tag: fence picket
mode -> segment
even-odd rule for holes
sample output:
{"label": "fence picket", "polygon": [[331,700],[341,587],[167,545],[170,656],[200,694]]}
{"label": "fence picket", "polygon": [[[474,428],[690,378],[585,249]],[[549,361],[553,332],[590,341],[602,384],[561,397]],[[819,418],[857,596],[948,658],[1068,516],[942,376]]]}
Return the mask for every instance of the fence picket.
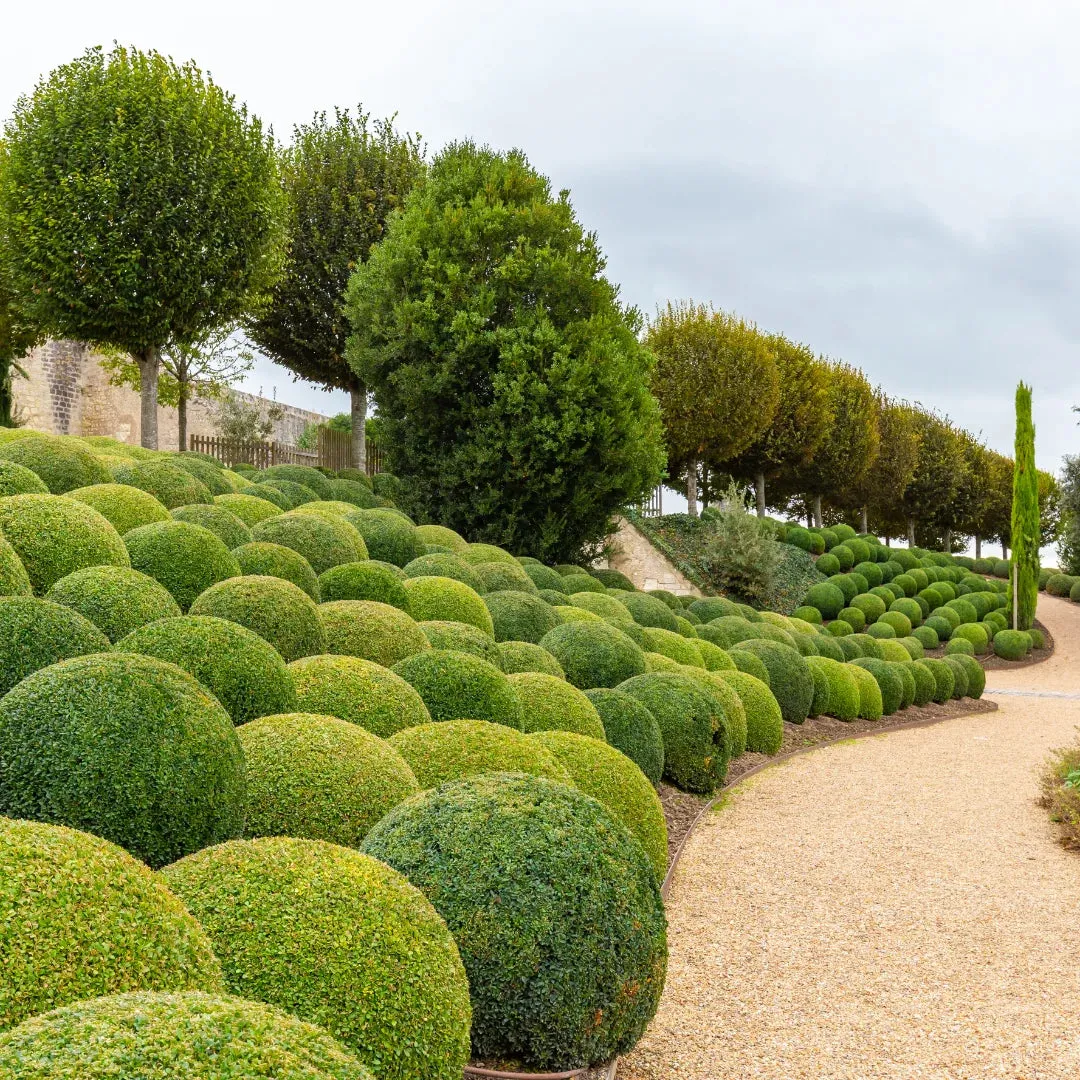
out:
{"label": "fence picket", "polygon": [[[349,467],[351,455],[351,434],[320,426],[318,433],[318,447],[314,450],[305,450],[294,445],[275,441],[257,441],[227,439],[221,436],[189,435],[189,450],[213,457],[227,467],[242,463],[261,469],[277,464],[299,464],[330,469],[335,471]],[[369,441],[366,447],[366,471],[369,476],[382,471],[384,456],[381,448]]]}

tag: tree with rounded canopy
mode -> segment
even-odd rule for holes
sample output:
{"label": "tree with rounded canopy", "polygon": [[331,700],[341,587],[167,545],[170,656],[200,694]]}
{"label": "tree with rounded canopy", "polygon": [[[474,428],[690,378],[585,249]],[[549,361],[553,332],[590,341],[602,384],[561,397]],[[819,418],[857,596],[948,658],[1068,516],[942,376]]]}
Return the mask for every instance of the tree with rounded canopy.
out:
{"label": "tree with rounded canopy", "polygon": [[600,545],[618,509],[643,498],[659,481],[663,460],[659,407],[648,389],[654,359],[638,338],[640,315],[620,303],[617,288],[603,276],[605,264],[595,236],[582,229],[565,191],[557,195],[519,150],[501,153],[465,141],[449,145],[433,162],[425,184],[413,190],[381,241],[351,279],[347,300],[350,365],[373,389],[386,436],[390,471],[403,481],[402,508],[418,521],[446,525],[473,541],[486,541],[551,562],[573,562]]}
{"label": "tree with rounded canopy", "polygon": [[956,496],[965,474],[964,446],[960,434],[948,419],[919,407],[916,412],[916,423],[920,438],[918,464],[903,496],[902,505],[907,520],[909,547],[916,544],[916,524],[935,526],[942,507],[949,505]]}
{"label": "tree with rounded canopy", "polygon": [[804,467],[826,439],[832,420],[828,388],[829,368],[808,346],[792,342],[781,335],[771,335],[767,340],[775,356],[779,377],[779,394],[776,409],[764,430],[724,468],[736,478],[753,482],[758,516],[763,517],[766,511],[766,482]]}
{"label": "tree with rounded canopy", "polygon": [[975,538],[976,557],[981,557],[981,543],[982,535],[979,529],[986,507],[991,498],[991,487],[992,477],[990,452],[976,437],[965,431],[960,431],[965,463],[964,484],[954,500],[938,518],[943,527],[941,538],[941,550],[952,552],[954,531]]}
{"label": "tree with rounded canopy", "polygon": [[282,157],[287,204],[287,254],[283,271],[272,290],[269,304],[249,322],[248,332],[261,349],[305,380],[348,391],[351,399],[352,468],[365,468],[365,423],[368,393],[366,384],[346,360],[348,326],[343,304],[349,277],[383,236],[389,215],[401,207],[408,192],[424,177],[423,149],[419,136],[396,132],[392,118],[371,122],[368,112],[336,109],[331,119],[322,111],[310,123],[295,127],[293,141]]}
{"label": "tree with rounded canopy", "polygon": [[995,540],[1001,543],[1003,558],[1007,558],[1010,539],[1012,496],[1012,485],[1014,466],[1012,459],[991,450],[986,450],[988,474],[986,497],[973,524],[978,553],[981,557],[981,539]]}
{"label": "tree with rounded canopy", "polygon": [[236,320],[251,307],[277,270],[280,192],[272,138],[258,121],[190,61],[181,66],[161,55],[117,46],[109,54],[97,47],[51,73],[30,95],[19,98],[0,147],[0,244],[6,251],[13,283],[30,321],[48,334],[113,346],[131,353],[140,364],[142,445],[153,449],[157,443],[157,387],[161,348],[169,343],[188,344],[210,329]]}
{"label": "tree with rounded canopy", "polygon": [[1038,598],[1039,552],[1041,537],[1038,492],[1038,478],[1035,463],[1035,431],[1032,419],[1032,396],[1030,387],[1021,382],[1017,386],[1015,398],[1016,417],[1012,511],[1010,531],[1013,551],[1010,579],[1009,615],[1013,630],[1029,630],[1032,625]]}
{"label": "tree with rounded canopy", "polygon": [[669,302],[648,325],[644,342],[658,360],[652,376],[652,390],[660,405],[670,476],[686,475],[688,514],[697,516],[697,478],[700,465],[722,465],[752,443],[764,431],[774,415],[780,392],[778,367],[769,342],[754,326],[732,315],[692,302]]}

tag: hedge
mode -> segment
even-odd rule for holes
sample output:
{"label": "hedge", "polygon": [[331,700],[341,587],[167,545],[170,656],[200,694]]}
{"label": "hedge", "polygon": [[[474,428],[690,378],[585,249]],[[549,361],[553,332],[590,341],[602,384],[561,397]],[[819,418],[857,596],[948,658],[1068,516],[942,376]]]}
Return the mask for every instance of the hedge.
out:
{"label": "hedge", "polygon": [[809,714],[814,693],[813,680],[805,660],[796,649],[778,642],[756,639],[738,643],[731,652],[746,651],[751,652],[763,662],[769,673],[769,685],[780,706],[785,721],[798,724],[804,722]]}
{"label": "hedge", "polygon": [[360,726],[332,716],[300,712],[265,716],[245,725],[238,731],[247,769],[248,797],[245,836],[286,836],[326,841],[357,848],[377,821],[399,803],[421,790],[414,774],[400,754],[390,744]]}
{"label": "hedge", "polygon": [[1032,647],[1031,636],[1025,631],[1020,631],[1005,629],[995,634],[993,640],[994,654],[1003,659],[1014,661],[1024,659]]}
{"label": "hedge", "polygon": [[174,464],[161,460],[150,460],[115,469],[112,476],[117,483],[137,488],[151,494],[168,510],[193,503],[208,504],[213,503],[214,496],[205,484]]}
{"label": "hedge", "polygon": [[[264,576],[280,578],[295,585],[317,603],[321,597],[319,579],[306,559],[296,551],[278,544],[261,541],[254,541],[235,548],[231,553],[237,562],[242,576]],[[364,563],[348,565],[368,565]]]}
{"label": "hedge", "polygon": [[627,679],[645,672],[644,652],[624,633],[604,622],[565,622],[545,634],[538,644],[554,656],[572,685],[583,690],[601,687],[610,688],[616,687]]}
{"label": "hedge", "polygon": [[414,1080],[419,1076],[440,1080],[459,1080],[469,1056],[470,1010],[466,977],[457,948],[446,926],[426,899],[395,870],[359,852],[321,841],[276,837],[232,842],[202,851],[165,869],[166,879],[209,933],[230,991],[276,1006],[326,1029],[377,1070],[380,1080]]}
{"label": "hedge", "polygon": [[244,760],[231,720],[220,704],[184,670],[152,658],[123,653],[100,653],[67,660],[30,675],[0,699],[0,760],[4,760],[4,779],[0,789],[0,814],[67,825],[110,839],[156,868],[202,847],[240,834],[244,809]]}
{"label": "hedge", "polygon": [[955,681],[951,667],[944,660],[928,658],[914,662],[929,670],[935,681],[935,689],[931,700],[937,703],[942,704],[949,701],[954,695]]}
{"label": "hedge", "polygon": [[105,634],[81,614],[54,601],[26,596],[0,597],[0,696],[34,672],[67,659],[108,650],[111,644]]}
{"label": "hedge", "polygon": [[617,687],[634,697],[650,711],[657,721],[664,744],[664,776],[684,790],[709,794],[724,778],[728,760],[725,751],[730,737],[720,700],[697,680],[679,672],[657,671],[635,676]]}
{"label": "hedge", "polygon": [[67,497],[93,508],[110,522],[121,536],[135,527],[169,519],[169,511],[152,495],[135,487],[113,483],[103,483],[73,490],[67,493]]}
{"label": "hedge", "polygon": [[37,433],[26,432],[23,436],[0,444],[0,459],[21,466],[36,475],[50,494],[63,494],[73,489],[109,482],[110,474],[91,450],[83,447],[73,440]]}
{"label": "hedge", "polygon": [[133,569],[114,566],[94,566],[73,572],[55,583],[46,594],[48,599],[77,612],[101,630],[112,644],[140,626],[157,620],[181,615],[180,609],[170,593],[154,579]]}
{"label": "hedge", "polygon": [[483,600],[491,616],[495,640],[499,642],[514,640],[537,644],[551,631],[561,623],[553,608],[536,595],[507,589],[503,591],[490,592],[484,595]]}
{"label": "hedge", "polygon": [[[100,565],[130,566],[130,562],[124,541],[105,517],[91,507],[68,498],[51,495],[25,494],[0,498],[0,532],[22,564],[34,593],[41,596],[59,579],[84,567]],[[22,580],[16,568],[9,563],[9,580],[17,585]]]}
{"label": "hedge", "polygon": [[265,520],[283,514],[283,508],[265,498],[266,490],[260,486],[252,489],[258,494],[237,493],[215,496],[214,504],[222,507],[236,516],[250,528]]}
{"label": "hedge", "polygon": [[398,608],[377,601],[344,600],[325,603],[318,606],[317,613],[325,639],[325,647],[315,651],[358,657],[389,667],[400,660],[430,648],[424,633],[414,619]]}
{"label": "hedge", "polygon": [[631,695],[619,690],[608,688],[596,688],[584,692],[600,716],[608,743],[631,759],[654,785],[659,784],[663,773],[664,757],[663,741],[657,720],[644,704]]}
{"label": "hedge", "polygon": [[519,672],[539,672],[565,679],[566,675],[562,667],[553,655],[540,645],[519,641],[504,641],[496,646],[500,659],[500,665],[507,674]]}
{"label": "hedge", "polygon": [[412,608],[405,586],[401,569],[391,564],[371,559],[338,565],[319,575],[318,582],[319,595],[324,602],[343,600],[364,600],[375,601],[398,608],[407,614],[411,614]]}
{"label": "hedge", "polygon": [[883,712],[883,703],[881,690],[878,682],[871,672],[852,661],[847,666],[849,673],[857,682],[859,693],[859,718],[866,720],[875,721],[881,719]]}
{"label": "hedge", "polygon": [[401,871],[433,901],[457,940],[473,992],[472,1050],[477,1059],[518,1060],[530,1069],[566,1069],[609,1060],[635,1045],[657,1008],[666,970],[666,923],[657,880],[646,856],[622,823],[597,801],[565,785],[535,777],[496,773],[451,783],[401,805],[371,832],[364,850]]}
{"label": "hedge", "polygon": [[494,637],[494,626],[491,615],[481,596],[474,590],[462,582],[451,578],[425,576],[405,579],[404,585],[414,617],[419,621],[451,621],[468,623]]}
{"label": "hedge", "polygon": [[568,771],[547,748],[521,732],[501,724],[471,720],[459,720],[410,728],[391,737],[390,745],[408,762],[422,789],[436,788],[445,783],[485,773],[511,772],[543,777],[563,783],[571,783]]}
{"label": "hedge", "polygon": [[502,656],[498,645],[489,635],[469,624],[450,621],[431,621],[418,624],[432,648],[465,652],[478,656],[498,668],[503,669]]}
{"label": "hedge", "polygon": [[188,1080],[220,1080],[224,1077],[272,1077],[282,1080],[372,1080],[373,1075],[327,1033],[282,1011],[235,997],[213,996],[195,990],[178,993],[133,992],[78,1002],[31,1019],[0,1037],[0,1075],[32,1080],[55,1080],[60,1077],[77,1077],[81,1080],[114,1080],[119,1077],[159,1078],[181,1076]]}
{"label": "hedge", "polygon": [[176,665],[189,673],[219,700],[237,726],[260,716],[288,711],[295,707],[296,696],[284,662],[279,652],[260,636],[230,620],[209,616],[189,615],[165,619],[143,626],[119,641],[118,648],[126,652],[142,654]]}
{"label": "hedge", "polygon": [[438,649],[429,649],[406,658],[394,665],[394,671],[413,687],[423,700],[433,720],[440,721],[475,719],[499,723],[521,731],[523,726],[521,705],[517,694],[506,674],[494,665],[469,653]]}
{"label": "hedge", "polygon": [[826,657],[820,656],[808,658],[807,663],[812,671],[817,671],[828,683],[828,714],[842,721],[852,721],[859,717],[860,699],[859,686],[848,665]]}
{"label": "hedge", "polygon": [[478,593],[485,591],[483,583],[473,567],[458,555],[446,553],[422,555],[406,564],[403,569],[406,576],[411,578],[420,577],[440,577],[449,578],[462,582]]}

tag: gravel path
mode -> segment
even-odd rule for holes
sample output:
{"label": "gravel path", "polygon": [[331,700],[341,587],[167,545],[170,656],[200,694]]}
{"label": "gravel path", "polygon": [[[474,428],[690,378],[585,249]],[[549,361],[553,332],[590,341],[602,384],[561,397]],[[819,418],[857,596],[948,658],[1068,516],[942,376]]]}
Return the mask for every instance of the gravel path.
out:
{"label": "gravel path", "polygon": [[1080,699],[1060,695],[1080,693],[1080,606],[1040,596],[1040,616],[1056,637],[1056,652],[1045,664],[988,674],[989,687],[1054,695],[1000,694],[999,711],[822,749],[752,778],[694,832],[677,871],[668,904],[671,954],[667,987],[658,1016],[637,1050],[620,1064],[619,1080],[749,1080],[755,1078],[974,1080],[979,1077],[1042,1080],[1080,1077],[1080,858],[1058,847],[1044,811],[1035,806],[1037,769],[1051,750],[1077,738]]}

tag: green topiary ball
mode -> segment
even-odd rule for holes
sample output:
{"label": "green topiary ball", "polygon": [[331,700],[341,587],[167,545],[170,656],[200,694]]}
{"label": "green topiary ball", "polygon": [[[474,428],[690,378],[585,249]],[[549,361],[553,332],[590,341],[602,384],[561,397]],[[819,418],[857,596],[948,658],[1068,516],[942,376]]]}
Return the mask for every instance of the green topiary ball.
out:
{"label": "green topiary ball", "polygon": [[117,483],[137,488],[151,494],[168,510],[194,503],[209,504],[214,501],[213,495],[207,486],[187,472],[176,465],[164,460],[149,460],[118,468],[114,472],[113,477]]}
{"label": "green topiary ball", "polygon": [[1024,631],[1005,629],[995,634],[993,640],[993,647],[995,655],[1006,660],[1017,661],[1025,658],[1032,646],[1031,637]]}
{"label": "green topiary ball", "polygon": [[[865,629],[866,623],[866,616],[862,609],[854,607],[845,607],[840,612],[837,618],[834,622],[839,622],[845,624],[850,628],[850,632],[861,632]],[[834,636],[845,636],[835,632]],[[828,625],[832,626],[833,622]]]}
{"label": "green topiary ball", "polygon": [[633,623],[628,611],[620,601],[614,597],[606,594],[590,592],[580,592],[563,598],[562,602],[590,611],[604,618],[608,618],[629,623]]}
{"label": "green topiary ball", "polygon": [[972,642],[965,637],[955,637],[947,643],[945,650],[945,655],[965,654],[973,657],[975,654],[975,648]]}
{"label": "green topiary ball", "polygon": [[267,482],[261,482],[253,484],[244,491],[252,496],[269,502],[280,511],[287,512],[307,502],[317,501],[317,497],[313,491],[300,485],[295,485],[281,481],[275,483]]}
{"label": "green topiary ball", "polygon": [[265,576],[281,578],[294,584],[317,603],[321,597],[319,579],[305,558],[290,548],[266,542],[250,542],[237,547],[231,552],[238,564],[242,576]]}
{"label": "green topiary ball", "polygon": [[49,489],[41,478],[33,471],[13,461],[0,459],[0,497],[22,494],[49,494]]}
{"label": "green topiary ball", "polygon": [[894,601],[890,606],[890,611],[902,613],[909,621],[912,628],[917,627],[922,623],[924,618],[921,606],[916,599],[906,597]]}
{"label": "green topiary ball", "polygon": [[343,600],[366,600],[384,603],[411,614],[411,606],[403,581],[402,571],[392,564],[371,559],[339,565],[324,572],[319,578],[319,591],[324,602]]}
{"label": "green topiary ball", "polygon": [[466,719],[479,719],[521,730],[523,726],[521,704],[514,686],[500,669],[472,654],[448,650],[431,649],[409,657],[394,665],[394,671],[416,689],[434,721]]}
{"label": "green topiary ball", "polygon": [[[659,627],[677,633],[678,627],[673,610],[653,595],[635,592],[618,598],[630,614],[634,621],[643,626]],[[573,584],[567,588],[574,588]]]}
{"label": "green topiary ball", "polygon": [[318,499],[329,500],[333,498],[330,482],[318,469],[308,466],[289,464],[279,464],[267,468],[251,478],[258,483],[283,481],[289,483],[301,485],[311,490]]}
{"label": "green topiary ball", "polygon": [[571,783],[569,773],[550,751],[521,732],[502,725],[481,721],[457,720],[411,728],[398,733],[389,741],[412,769],[422,789],[436,788],[445,783],[484,773],[514,772],[543,777],[567,784]]}
{"label": "green topiary ball", "polygon": [[820,625],[822,621],[822,617],[817,608],[804,605],[796,608],[792,614],[792,618],[797,618],[815,625]]}
{"label": "green topiary ball", "polygon": [[407,579],[404,584],[414,616],[419,621],[451,621],[468,623],[494,637],[494,626],[491,615],[480,595],[466,584],[455,579],[443,577],[417,577]]}
{"label": "green topiary ball", "polygon": [[732,649],[728,654],[737,670],[747,673],[763,682],[769,687],[770,677],[769,672],[762,660],[751,652]]}
{"label": "green topiary ball", "polygon": [[224,507],[217,505],[192,504],[174,509],[171,515],[173,519],[201,526],[212,532],[231,550],[250,542],[252,538],[251,530],[241,519]]}
{"label": "green topiary ball", "polygon": [[398,807],[370,833],[364,850],[398,869],[431,898],[456,937],[469,979],[473,1002],[472,1049],[477,1058],[514,1059],[533,1069],[565,1069],[607,1060],[633,1047],[657,1009],[666,969],[666,933],[663,906],[653,868],[624,825],[597,801],[565,785],[535,777],[499,774],[469,778],[428,792]]}
{"label": "green topiary ball", "polygon": [[133,567],[157,581],[169,591],[182,611],[187,611],[197,597],[216,583],[238,576],[240,572],[238,563],[218,537],[203,527],[185,522],[171,520],[151,524],[131,530],[123,538]]}
{"label": "green topiary ball", "polygon": [[[688,610],[696,615],[706,624],[714,619],[726,616],[736,616],[740,614],[738,606],[733,602],[724,597],[703,597],[692,600]],[[809,609],[813,611],[816,615],[816,609]]]}
{"label": "green topiary ball", "polygon": [[25,596],[0,597],[0,696],[34,672],[67,659],[108,650],[111,644],[103,632],[82,615],[65,606],[46,600]]}
{"label": "green topiary ball", "polygon": [[856,681],[859,692],[859,711],[858,715],[860,719],[875,721],[881,719],[883,712],[883,703],[880,685],[871,672],[851,661],[847,666],[849,673]]}
{"label": "green topiary ball", "polygon": [[259,522],[252,529],[252,539],[277,544],[289,548],[305,558],[317,575],[333,567],[366,558],[367,554],[362,539],[358,540],[353,529],[343,521],[311,513],[288,512]]}
{"label": "green topiary ball", "polygon": [[705,665],[703,657],[695,642],[691,641],[680,634],[654,627],[648,627],[643,630],[644,647],[646,651],[666,656],[681,664],[704,669]]}
{"label": "green topiary ball", "polygon": [[664,744],[664,776],[685,790],[710,794],[723,779],[727,768],[730,734],[720,699],[698,680],[676,671],[655,671],[633,677],[617,688],[631,695],[648,709],[657,721]]}
{"label": "green topiary ball", "polygon": [[659,784],[663,773],[664,759],[663,740],[657,721],[648,708],[633,696],[622,691],[608,688],[597,688],[584,692],[597,711],[604,726],[606,741],[634,761],[653,785]]}
{"label": "green topiary ball", "polygon": [[205,484],[214,496],[233,492],[235,490],[226,476],[222,464],[215,459],[189,451],[182,451],[169,456],[170,463],[190,474]]}
{"label": "green topiary ball", "polygon": [[502,656],[498,644],[490,637],[475,627],[468,624],[446,621],[433,621],[419,624],[421,629],[432,648],[465,652],[476,655],[503,671]]}
{"label": "green topiary ball", "polygon": [[407,657],[430,648],[428,641],[418,623],[403,611],[393,606],[375,601],[342,600],[319,605],[318,612],[325,638],[325,648],[318,650],[370,660],[388,667]]}
{"label": "green topiary ball", "polygon": [[108,520],[91,507],[68,498],[49,495],[27,494],[0,498],[0,532],[22,564],[35,594],[42,595],[59,579],[76,570],[95,565],[130,566],[124,542]]}
{"label": "green topiary ball", "polygon": [[0,597],[7,596],[31,596],[33,591],[30,580],[25,568],[14,549],[0,533]]}
{"label": "green topiary ball", "polygon": [[224,1077],[274,1077],[278,1080],[372,1080],[373,1075],[327,1033],[282,1011],[238,998],[189,991],[180,993],[129,993],[82,1001],[29,1020],[0,1038],[0,1076],[34,1080],[56,1080],[61,1077],[77,1077],[81,1080],[112,1080],[119,1077],[160,1078],[184,1076],[185,1080],[220,1080]]}
{"label": "green topiary ball", "polygon": [[920,707],[924,706],[932,700],[936,691],[936,681],[930,670],[923,665],[913,661],[906,665],[907,670],[913,677],[915,685],[913,700],[914,705]]}
{"label": "green topiary ball", "polygon": [[924,654],[922,647],[915,638],[906,637],[899,639],[884,639],[879,641],[879,647],[881,654],[881,659],[890,662],[903,663],[911,659],[921,658]]}
{"label": "green topiary ball", "polygon": [[142,627],[120,640],[118,647],[123,651],[145,655],[176,665],[189,673],[218,699],[237,726],[257,717],[292,710],[296,704],[295,692],[283,659],[276,649],[256,633],[228,619],[201,615],[189,615],[165,619]]}
{"label": "green topiary ball", "polygon": [[424,554],[410,562],[404,568],[404,572],[407,577],[442,577],[449,578],[462,582],[478,593],[484,592],[484,585],[473,567],[458,555],[448,553]]}
{"label": "green topiary ball", "polygon": [[353,479],[343,478],[339,478],[329,481],[330,493],[330,499],[337,501],[342,501],[363,509],[375,508],[379,505],[377,495],[365,484]]}
{"label": "green topiary ball", "polygon": [[169,592],[155,580],[133,569],[114,566],[95,566],[76,571],[55,583],[47,594],[47,599],[76,611],[98,627],[112,643],[139,627],[151,622],[180,615],[180,609]]}
{"label": "green topiary ball", "polygon": [[498,644],[497,648],[500,656],[500,665],[507,674],[518,672],[534,671],[562,678],[566,677],[562,667],[553,655],[540,645],[518,641],[506,641]]}
{"label": "green topiary ball", "polygon": [[583,692],[565,680],[540,673],[527,672],[513,674],[508,677],[521,705],[522,727],[528,733],[557,730],[574,732],[601,740],[605,739],[604,727],[598,712]]}
{"label": "green topiary ball", "polygon": [[169,512],[152,494],[130,486],[113,483],[106,483],[72,490],[66,496],[96,510],[109,521],[121,536],[132,529],[148,524],[169,519]]}
{"label": "green topiary ball", "polygon": [[474,563],[473,567],[482,583],[481,592],[515,591],[536,595],[539,590],[521,565],[502,561]]}
{"label": "green topiary ball", "polygon": [[266,491],[261,487],[246,490],[255,491],[259,494],[248,494],[242,493],[221,495],[214,497],[214,504],[224,507],[245,523],[250,528],[262,521],[283,514],[283,509],[265,498]]}
{"label": "green topiary ball", "polygon": [[668,859],[668,840],[663,808],[653,786],[639,767],[627,756],[604,741],[567,731],[550,730],[535,734],[530,737],[545,747],[565,768],[574,786],[597,800],[621,821],[640,844],[653,867],[658,881],[664,881]]}
{"label": "green topiary ball", "polygon": [[860,709],[860,698],[859,685],[846,663],[839,662],[825,657],[810,657],[807,662],[812,670],[817,670],[827,681],[829,689],[829,714],[842,721],[849,722],[858,718]]}
{"label": "green topiary ball", "polygon": [[553,629],[540,640],[540,645],[554,656],[572,685],[584,690],[600,687],[616,687],[627,679],[645,672],[644,652],[624,632],[603,622],[567,622]]}
{"label": "green topiary ball", "polygon": [[956,654],[945,655],[943,661],[950,667],[954,679],[953,698],[958,699],[968,695],[968,677],[967,670]]}
{"label": "green topiary ball", "polygon": [[279,1005],[295,1015],[325,1028],[378,1070],[379,1080],[460,1079],[469,1054],[470,1009],[466,977],[454,940],[430,903],[398,873],[374,859],[347,848],[318,841],[277,837],[233,842],[198,852],[165,869],[166,879],[210,935],[229,989],[256,1000]]}
{"label": "green topiary ball", "polygon": [[913,628],[911,637],[917,639],[924,649],[933,649],[939,647],[940,641],[937,631],[929,623]]}
{"label": "green topiary ball", "polygon": [[[895,637],[906,637],[910,635],[912,630],[912,623],[909,617],[902,611],[893,608],[883,614],[875,625],[883,624],[892,627]],[[872,635],[874,630],[868,630]],[[901,600],[894,603],[901,603]]]}
{"label": "green topiary ball", "polygon": [[1032,649],[1044,649],[1046,646],[1044,633],[1037,628],[1033,627],[1027,631],[1032,640]]}
{"label": "green topiary ball", "polygon": [[28,431],[0,445],[0,459],[19,465],[37,476],[51,494],[63,494],[74,489],[107,482],[111,480],[108,471],[98,460],[95,453],[75,440]]}
{"label": "green topiary ball", "polygon": [[[866,630],[867,635],[874,638],[885,639],[893,639],[897,637],[897,631],[891,623],[879,621],[869,625]],[[909,632],[911,624],[907,624]]]}
{"label": "green topiary ball", "polygon": [[260,717],[238,730],[247,769],[248,797],[245,836],[292,836],[358,847],[375,823],[392,808],[420,790],[415,775],[393,746],[360,726],[331,716],[307,713],[290,713]]}
{"label": "green topiary ball", "polygon": [[124,653],[102,653],[70,659],[30,675],[0,699],[0,759],[5,763],[0,795],[0,814],[69,825],[110,839],[156,868],[202,847],[239,834],[243,824],[245,793],[243,756],[231,721],[222,706],[185,671],[152,658]]}
{"label": "green topiary ball", "polygon": [[717,676],[729,684],[739,696],[745,713],[746,733],[745,750],[772,755],[780,750],[783,733],[783,720],[779,705],[769,689],[768,684],[761,679],[743,670],[717,672]]}
{"label": "green topiary ball", "polygon": [[402,568],[425,553],[422,541],[418,538],[415,525],[401,515],[386,509],[355,510],[346,516],[346,520],[357,528],[364,538],[370,557]]}
{"label": "green topiary ball", "polygon": [[[544,636],[560,624],[558,618],[553,609],[536,595],[518,591],[506,590],[485,593],[483,600],[491,616],[495,640],[499,642],[515,640],[538,644]],[[506,564],[481,564],[501,566]]]}
{"label": "green topiary ball", "polygon": [[957,662],[963,665],[963,669],[967,680],[966,689],[966,696],[975,699],[980,698],[984,692],[986,679],[985,670],[980,662],[973,657],[960,654],[953,657],[954,667]]}
{"label": "green topiary ball", "polygon": [[[152,990],[221,989],[221,971],[205,933],[158,876],[122,849],[98,837],[62,826],[0,818],[0,954],[4,959],[4,978],[0,983],[0,1032],[25,1019],[78,1000],[134,989]],[[0,1049],[0,1075],[26,1077],[27,1072],[5,1073],[5,1050]]]}
{"label": "green topiary ball", "polygon": [[882,701],[882,715],[887,716],[891,715],[900,709],[904,693],[904,684],[902,678],[895,669],[895,665],[885,660],[869,657],[852,660],[851,666],[863,667],[870,672],[878,683]]}
{"label": "green topiary ball", "polygon": [[953,696],[955,685],[955,678],[952,673],[951,667],[942,660],[928,658],[914,662],[926,667],[934,678],[935,682],[935,689],[931,700],[937,703],[942,704],[950,700]]}
{"label": "green topiary ball", "polygon": [[[952,645],[959,640],[966,640],[972,647],[972,653],[984,653],[989,650],[990,640],[986,627],[977,622],[963,623],[953,631],[948,645]],[[947,652],[951,651],[947,647]]]}
{"label": "green topiary ball", "polygon": [[784,720],[793,723],[803,723],[809,714],[813,697],[813,680],[805,660],[796,649],[778,642],[756,639],[738,643],[731,652],[750,651],[762,661],[769,673],[769,687],[780,706]]}

